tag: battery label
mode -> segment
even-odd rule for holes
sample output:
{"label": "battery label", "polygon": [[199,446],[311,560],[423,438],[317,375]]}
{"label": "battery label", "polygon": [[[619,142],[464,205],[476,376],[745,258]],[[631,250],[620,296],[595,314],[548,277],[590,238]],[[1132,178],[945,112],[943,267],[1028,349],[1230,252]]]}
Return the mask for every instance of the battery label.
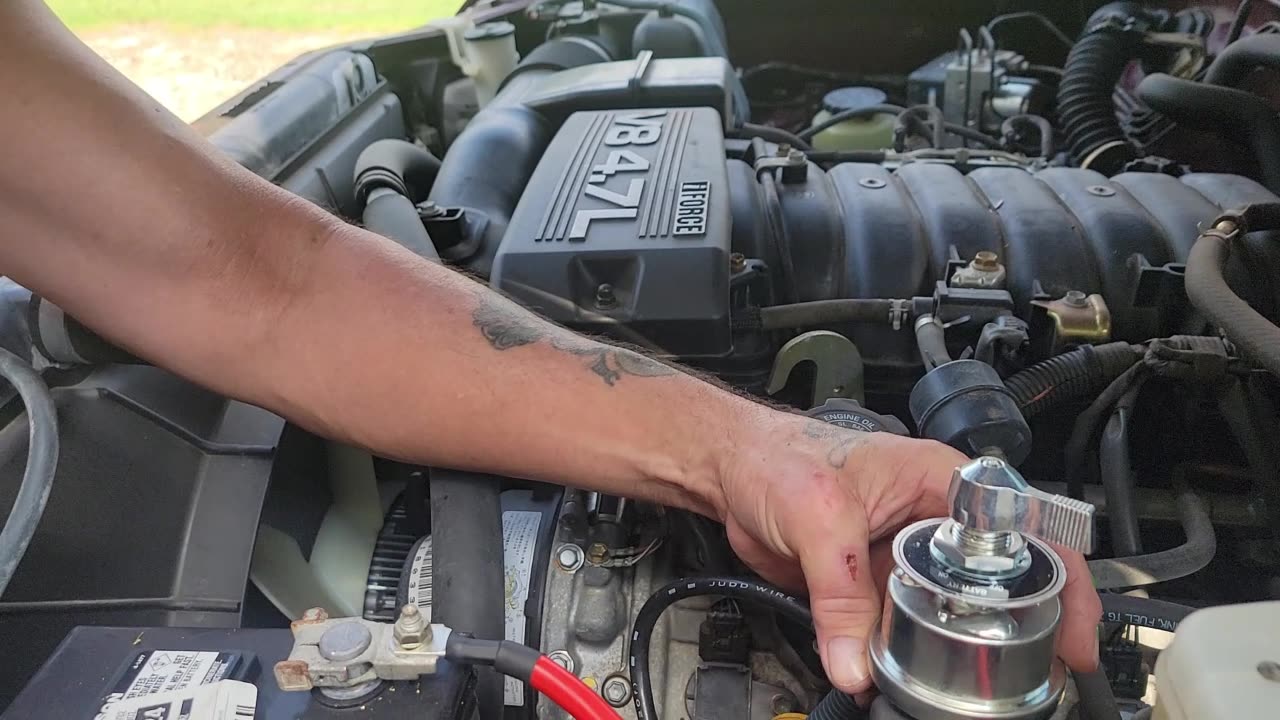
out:
{"label": "battery label", "polygon": [[100,706],[103,710],[118,703],[159,694],[192,689],[241,676],[252,656],[239,652],[228,652],[154,649],[137,652],[126,666],[101,700]]}
{"label": "battery label", "polygon": [[[540,512],[528,511],[504,511],[503,516],[505,582],[505,639],[522,644],[526,642],[526,623],[525,606],[530,596],[530,585],[540,523],[542,516]],[[510,706],[524,706],[524,687],[520,681],[507,677],[504,686],[504,704]]]}
{"label": "battery label", "polygon": [[254,720],[256,712],[257,689],[253,684],[232,680],[223,680],[216,683],[121,700],[104,707],[94,720]]}

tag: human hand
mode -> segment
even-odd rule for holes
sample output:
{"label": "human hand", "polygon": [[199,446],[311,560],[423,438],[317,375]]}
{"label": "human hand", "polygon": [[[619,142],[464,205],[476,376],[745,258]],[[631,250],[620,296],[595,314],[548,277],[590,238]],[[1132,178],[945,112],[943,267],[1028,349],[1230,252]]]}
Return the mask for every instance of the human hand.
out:
{"label": "human hand", "polygon": [[[848,693],[865,691],[870,685],[866,642],[878,623],[882,593],[893,565],[890,542],[897,531],[911,521],[947,515],[947,491],[954,468],[968,461],[964,455],[942,444],[881,433],[860,433],[803,417],[769,411],[751,422],[750,438],[737,442],[737,455],[722,472],[722,511],[730,542],[741,559],[768,581],[796,591],[807,588],[817,633],[819,652],[832,684]],[[1096,627],[1102,611],[1083,556],[1058,547],[1068,571],[1057,651],[1072,669],[1087,671],[1096,667],[1098,653]]]}

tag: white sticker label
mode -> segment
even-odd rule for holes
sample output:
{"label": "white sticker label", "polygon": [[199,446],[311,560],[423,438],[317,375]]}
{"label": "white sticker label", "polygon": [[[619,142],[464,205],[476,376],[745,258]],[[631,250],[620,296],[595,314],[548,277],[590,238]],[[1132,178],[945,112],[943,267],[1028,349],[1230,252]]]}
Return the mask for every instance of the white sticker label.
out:
{"label": "white sticker label", "polygon": [[[503,517],[505,582],[505,639],[523,644],[526,642],[526,623],[525,606],[529,597],[532,571],[542,513],[532,511],[505,511]],[[504,686],[504,701],[507,706],[524,706],[523,682],[507,677]]]}
{"label": "white sticker label", "polygon": [[119,699],[131,699],[154,694],[186,689],[211,682],[214,678],[207,676],[219,672],[225,674],[224,667],[227,655],[217,652],[155,650],[146,658],[144,664],[139,668],[127,688],[123,689]]}
{"label": "white sticker label", "polygon": [[118,701],[104,707],[94,720],[254,720],[256,710],[257,689],[253,684],[237,681],[223,680],[212,684]]}
{"label": "white sticker label", "polygon": [[406,595],[407,603],[417,606],[428,624],[431,620],[432,588],[432,540],[428,535],[417,549],[414,556],[408,577],[408,586]]}

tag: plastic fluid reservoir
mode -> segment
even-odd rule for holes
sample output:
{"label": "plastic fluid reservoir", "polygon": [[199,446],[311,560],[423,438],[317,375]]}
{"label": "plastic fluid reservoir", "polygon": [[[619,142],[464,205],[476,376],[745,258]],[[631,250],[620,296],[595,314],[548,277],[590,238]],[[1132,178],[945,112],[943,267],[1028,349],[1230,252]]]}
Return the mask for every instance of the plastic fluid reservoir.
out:
{"label": "plastic fluid reservoir", "polygon": [[[816,150],[834,151],[875,150],[891,147],[893,143],[893,128],[895,117],[891,114],[876,114],[863,118],[858,118],[841,122],[814,135],[811,143]],[[882,90],[866,87],[845,87],[830,91],[823,97],[823,109],[814,118],[812,125],[816,126],[825,122],[836,114],[845,111],[864,108],[884,103],[887,96]]]}

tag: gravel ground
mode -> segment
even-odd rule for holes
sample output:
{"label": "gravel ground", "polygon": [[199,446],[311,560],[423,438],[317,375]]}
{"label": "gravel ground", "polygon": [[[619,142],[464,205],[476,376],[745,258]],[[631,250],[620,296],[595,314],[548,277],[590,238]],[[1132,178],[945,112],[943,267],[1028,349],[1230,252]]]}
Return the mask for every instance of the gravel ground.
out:
{"label": "gravel ground", "polygon": [[195,119],[270,71],[306,51],[355,39],[366,33],[305,33],[237,28],[190,30],[171,29],[162,26],[136,25],[83,32],[80,37],[95,51],[181,118],[188,121]]}

